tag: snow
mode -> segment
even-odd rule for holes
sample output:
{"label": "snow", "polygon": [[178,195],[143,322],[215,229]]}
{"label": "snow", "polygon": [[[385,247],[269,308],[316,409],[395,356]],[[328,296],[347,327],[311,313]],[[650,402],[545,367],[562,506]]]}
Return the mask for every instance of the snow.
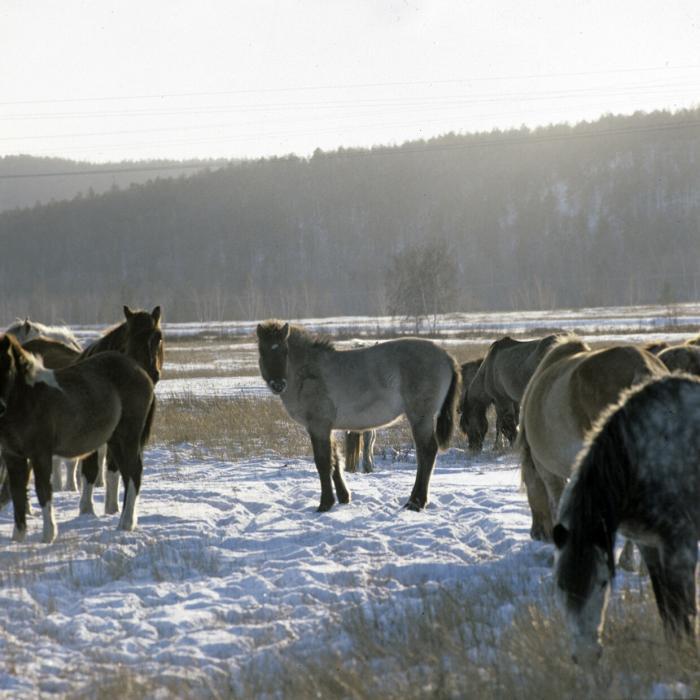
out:
{"label": "snow", "polygon": [[[18,698],[66,690],[88,682],[95,665],[121,663],[143,672],[222,675],[234,681],[251,656],[275,658],[291,647],[307,651],[337,642],[318,636],[333,611],[355,606],[419,604],[425,589],[470,581],[472,586],[511,556],[544,575],[548,561],[545,546],[529,542],[530,515],[519,485],[519,469],[512,455],[488,462],[468,464],[464,453],[454,449],[441,456],[433,481],[432,503],[423,514],[402,509],[415,477],[414,455],[402,462],[378,459],[376,474],[348,474],[354,502],[321,515],[315,512],[320,489],[312,461],[265,457],[232,463],[200,458],[184,445],[176,455],[158,448],[147,452],[137,532],[116,531],[118,516],[78,517],[78,494],[61,493],[54,497],[60,536],[53,547],[40,544],[39,519],[31,519],[26,544],[10,545],[11,515],[7,508],[0,516],[0,567],[7,572],[27,556],[41,570],[34,576],[30,565],[0,590],[3,611],[0,652],[11,650],[14,671],[0,670],[0,690]],[[96,497],[96,512],[101,512],[101,494]],[[504,623],[513,610],[502,610]]]}
{"label": "snow", "polygon": [[[0,696],[19,699],[76,692],[118,667],[156,678],[181,678],[202,688],[221,684],[236,693],[240,676],[251,663],[267,665],[291,652],[313,657],[314,650],[334,649],[347,654],[348,637],[334,632],[331,622],[357,608],[387,623],[393,610],[421,606],[426,592],[442,589],[476,592],[486,604],[493,578],[508,584],[519,597],[497,607],[492,625],[505,629],[524,600],[544,600],[551,567],[552,548],[529,539],[530,513],[521,485],[517,456],[488,453],[476,459],[455,448],[440,456],[431,484],[431,504],[421,514],[402,509],[415,479],[415,454],[403,452],[398,459],[377,457],[375,474],[347,474],[353,501],[318,515],[319,484],[313,461],[266,453],[232,462],[209,456],[202,445],[181,445],[176,448],[150,447],[146,452],[137,531],[117,531],[118,515],[78,516],[78,494],[62,492],[53,495],[59,535],[53,545],[41,544],[40,517],[30,518],[26,543],[11,544],[12,508],[0,511],[0,654]],[[688,333],[673,335],[646,309],[479,316],[479,333],[562,327],[562,322],[597,330],[616,340],[684,339],[698,332],[700,306],[679,310]],[[273,399],[258,376],[204,377],[163,379],[156,388],[160,398],[263,396]],[[217,334],[246,336],[255,324],[175,324],[166,328],[166,338]],[[318,319],[319,329],[349,329],[353,338],[378,329],[379,319]],[[256,347],[249,342],[229,346],[249,354],[227,366],[244,367]],[[96,513],[103,513],[103,489],[95,493]],[[458,320],[443,320],[440,326],[457,333]],[[659,684],[654,697],[667,697],[668,688]],[[84,328],[82,338],[98,331]]]}

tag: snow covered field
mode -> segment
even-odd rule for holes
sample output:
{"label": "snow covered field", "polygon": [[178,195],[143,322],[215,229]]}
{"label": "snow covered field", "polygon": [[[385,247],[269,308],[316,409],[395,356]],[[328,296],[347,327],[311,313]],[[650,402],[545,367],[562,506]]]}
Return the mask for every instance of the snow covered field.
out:
{"label": "snow covered field", "polygon": [[[247,697],[250,677],[289,668],[290,658],[303,665],[332,652],[349,664],[362,653],[349,631],[356,616],[374,620],[378,634],[386,634],[399,612],[420,615],[427,599],[442,592],[488,611],[489,633],[464,632],[465,657],[481,662],[499,653],[499,639],[529,605],[548,608],[551,547],[529,540],[530,517],[515,454],[471,456],[454,447],[440,456],[431,486],[432,503],[422,514],[402,510],[415,476],[415,454],[410,450],[378,458],[375,474],[348,474],[353,503],[316,514],[319,486],[313,461],[265,451],[246,459],[228,461],[207,454],[207,445],[155,445],[147,450],[138,529],[128,534],[116,531],[118,516],[78,517],[78,494],[61,492],[55,495],[59,536],[52,546],[40,544],[40,518],[30,518],[28,542],[11,544],[11,507],[0,514],[0,698],[111,697]],[[670,318],[664,308],[656,316],[647,309],[547,314],[489,316],[492,327],[474,330],[497,336],[511,330],[560,327],[565,319],[613,339],[683,339],[698,332],[700,305],[676,313],[671,332],[657,319]],[[264,388],[257,376],[165,378],[157,390],[160,398],[263,395]],[[649,698],[690,696],[692,683],[665,678],[647,687]],[[377,329],[379,320],[335,319],[315,324],[327,331],[342,328],[361,336]],[[211,328],[189,324],[165,329],[169,342],[207,334]],[[378,658],[372,667],[377,678],[391,684],[395,666]],[[246,362],[238,362],[234,343],[227,367],[239,368],[250,361],[250,347],[245,347]],[[252,332],[254,324],[229,324],[233,336]],[[435,688],[418,689],[414,697],[433,696]],[[95,510],[102,513],[102,492],[98,489]],[[620,579],[641,586],[635,574]],[[444,328],[457,332],[450,316]],[[277,697],[293,697],[279,687]],[[354,697],[350,690],[337,695]]]}

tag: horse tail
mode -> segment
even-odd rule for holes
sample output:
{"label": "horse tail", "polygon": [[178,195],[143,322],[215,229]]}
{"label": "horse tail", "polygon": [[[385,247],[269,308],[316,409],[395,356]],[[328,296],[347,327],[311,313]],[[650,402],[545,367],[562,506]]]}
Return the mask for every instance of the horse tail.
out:
{"label": "horse tail", "polygon": [[451,357],[452,371],[452,375],[450,385],[446,395],[441,409],[437,419],[436,432],[436,437],[438,445],[440,449],[446,449],[449,444],[454,430],[456,410],[460,394],[461,374],[459,368]]}
{"label": "horse tail", "polygon": [[359,432],[347,431],[345,434],[345,470],[349,472],[356,472],[359,461],[361,441],[361,435]]}
{"label": "horse tail", "polygon": [[140,445],[142,449],[148,441],[149,441],[153,424],[155,413],[156,403],[155,396],[153,396],[150,405],[141,437]]}

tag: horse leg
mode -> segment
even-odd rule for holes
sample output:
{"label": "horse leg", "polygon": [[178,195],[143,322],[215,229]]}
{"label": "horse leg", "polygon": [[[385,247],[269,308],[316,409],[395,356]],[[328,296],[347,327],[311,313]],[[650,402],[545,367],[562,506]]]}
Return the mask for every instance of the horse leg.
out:
{"label": "horse leg", "polygon": [[339,450],[337,442],[332,437],[332,478],[339,503],[344,504],[350,503],[351,495],[343,476],[343,462]]}
{"label": "horse leg", "polygon": [[332,460],[331,435],[330,430],[310,435],[315,462],[321,484],[321,499],[317,512],[324,512],[329,510],[335,503],[335,497],[333,492],[332,475]]}
{"label": "horse leg", "polygon": [[138,517],[137,511],[143,466],[138,438],[131,444],[122,436],[115,433],[109,440],[107,449],[108,461],[117,465],[121,474],[124,485],[124,496],[122,512],[118,526],[119,530],[132,531],[136,528]]}
{"label": "horse leg", "polygon": [[93,452],[81,460],[82,482],[82,490],[79,507],[79,514],[95,515],[93,500],[93,494],[98,467],[97,460],[97,453]]}
{"label": "horse leg", "polygon": [[527,499],[532,513],[532,523],[530,534],[532,539],[551,543],[551,536],[553,525],[553,519],[551,514],[547,489],[534,464],[528,450],[524,455],[521,470],[523,482],[526,488]]}
{"label": "horse leg", "polygon": [[363,473],[370,473],[374,471],[373,453],[376,436],[376,430],[367,430],[369,431],[364,431],[362,436],[363,440],[362,452],[363,456]]}
{"label": "horse leg", "polygon": [[106,458],[107,466],[105,481],[106,488],[105,495],[105,514],[114,514],[119,512],[118,498],[120,474],[119,469],[112,456],[108,450]]}
{"label": "horse leg", "polygon": [[696,604],[695,573],[697,561],[697,545],[694,537],[690,537],[688,546],[680,546],[664,547],[663,557],[658,549],[646,546],[639,546],[648,569],[657,604],[667,637],[672,642],[678,642],[682,634],[693,641],[695,636]]}
{"label": "horse leg", "polygon": [[422,419],[411,423],[412,432],[416,448],[417,462],[417,470],[415,483],[408,501],[404,507],[414,511],[419,511],[427,505],[429,498],[429,484],[438,450],[438,446],[433,427],[432,420]]}
{"label": "horse leg", "polygon": [[357,432],[351,431],[345,431],[345,470],[352,473],[356,472],[357,464],[359,460],[360,440],[360,436]]}
{"label": "horse leg", "polygon": [[39,502],[42,509],[43,523],[42,542],[48,544],[52,543],[55,539],[57,532],[57,528],[54,516],[52,500],[52,487],[51,483],[52,467],[52,457],[48,454],[32,459],[32,465],[34,473],[36,491]]}
{"label": "horse leg", "polygon": [[24,541],[27,527],[26,522],[27,488],[29,480],[29,465],[27,459],[5,455],[4,457],[7,468],[11,496],[12,496],[14,515],[14,527],[12,537],[13,541],[20,542]]}
{"label": "horse leg", "polygon": [[53,456],[52,459],[51,485],[53,491],[58,491],[62,490],[62,484],[61,469],[62,459],[57,456]]}
{"label": "horse leg", "polygon": [[106,454],[106,444],[97,449],[98,461],[98,470],[97,477],[95,482],[95,486],[100,487],[105,486],[105,476]]}
{"label": "horse leg", "polygon": [[79,490],[78,486],[77,473],[80,460],[76,458],[77,459],[70,459],[64,460],[66,467],[66,490],[71,491],[77,491]]}

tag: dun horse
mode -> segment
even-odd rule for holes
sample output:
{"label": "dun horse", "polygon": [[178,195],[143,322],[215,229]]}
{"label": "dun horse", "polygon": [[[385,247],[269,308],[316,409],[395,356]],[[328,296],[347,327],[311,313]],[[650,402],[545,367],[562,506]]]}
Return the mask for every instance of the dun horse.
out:
{"label": "dun horse", "polygon": [[132,359],[116,352],[106,352],[57,371],[45,369],[38,359],[23,349],[14,336],[7,334],[0,339],[0,445],[7,468],[14,509],[14,540],[22,541],[26,534],[26,500],[30,461],[34,471],[37,496],[43,512],[43,542],[50,543],[55,539],[57,530],[53,513],[50,476],[52,455],[78,457],[92,453],[102,444],[107,443],[110,458],[120,471],[125,484],[124,506],[119,525],[120,529],[133,530],[137,521],[136,510],[142,475],[142,451],[150,430],[155,406],[152,381],[143,369]]}
{"label": "dun horse", "polygon": [[519,441],[521,452],[522,476],[533,518],[531,537],[551,541],[553,521],[562,491],[570,474],[573,463],[583,443],[584,436],[605,408],[617,401],[622,391],[652,376],[667,375],[667,369],[656,357],[645,351],[631,346],[617,346],[595,351],[576,337],[562,337],[555,342],[532,376],[522,400]]}
{"label": "dun horse", "polygon": [[694,640],[696,616],[695,578],[700,522],[700,380],[689,376],[671,375],[647,383],[627,393],[618,405],[609,410],[593,432],[578,459],[573,475],[562,496],[557,524],[552,533],[558,550],[555,567],[556,591],[572,637],[573,659],[590,666],[603,652],[599,640],[615,568],[613,550],[616,532],[620,532],[637,543],[649,572],[658,609],[668,637],[673,641],[684,635]]}
{"label": "dun horse", "polygon": [[341,464],[333,457],[332,429],[362,431],[390,424],[405,414],[409,421],[416,447],[418,465],[415,483],[405,507],[418,511],[428,503],[430,480],[438,448],[447,447],[453,430],[455,406],[459,395],[460,369],[449,354],[430,341],[419,339],[398,339],[363,348],[339,351],[330,342],[313,336],[300,327],[276,321],[268,321],[257,326],[260,371],[269,388],[280,397],[289,415],[308,430],[321,485],[320,512],[329,510],[335,502],[333,487],[340,503],[349,503],[351,496],[343,477]]}
{"label": "dun horse", "polygon": [[519,341],[507,336],[494,342],[491,346],[469,386],[464,406],[462,421],[469,440],[469,446],[472,451],[480,452],[488,426],[486,415],[487,408],[492,402],[495,406],[497,418],[497,433],[501,432],[512,446],[516,437],[519,418],[519,405],[528,382],[541,360],[555,341],[558,336],[550,335],[543,338],[529,341]]}

